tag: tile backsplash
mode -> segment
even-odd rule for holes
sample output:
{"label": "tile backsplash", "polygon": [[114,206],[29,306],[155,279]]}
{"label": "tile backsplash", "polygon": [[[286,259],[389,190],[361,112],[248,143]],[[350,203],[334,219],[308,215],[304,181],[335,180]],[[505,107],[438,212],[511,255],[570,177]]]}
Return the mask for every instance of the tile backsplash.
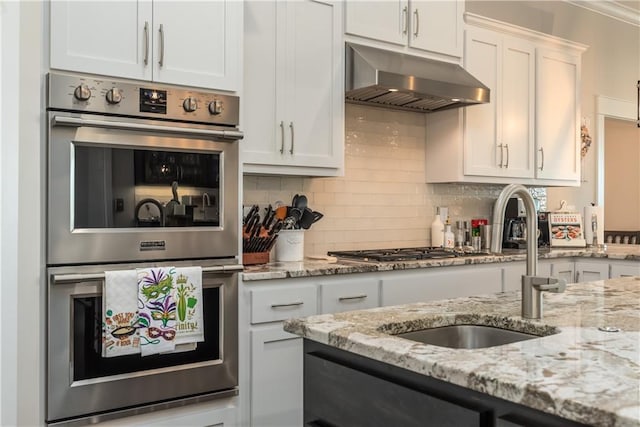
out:
{"label": "tile backsplash", "polygon": [[[425,184],[425,114],[387,110],[350,104],[345,104],[345,173],[343,177],[325,178],[271,176],[244,176],[244,205],[259,204],[262,208],[279,200],[289,204],[295,193],[304,193],[308,198],[310,208],[323,213],[324,217],[305,233],[305,255],[324,255],[331,250],[370,249],[430,245],[430,225],[434,218],[437,206],[447,206],[452,224],[457,220],[468,220],[472,218],[491,218],[493,204],[504,185],[464,184]],[[544,189],[536,189],[539,197],[545,196]]]}

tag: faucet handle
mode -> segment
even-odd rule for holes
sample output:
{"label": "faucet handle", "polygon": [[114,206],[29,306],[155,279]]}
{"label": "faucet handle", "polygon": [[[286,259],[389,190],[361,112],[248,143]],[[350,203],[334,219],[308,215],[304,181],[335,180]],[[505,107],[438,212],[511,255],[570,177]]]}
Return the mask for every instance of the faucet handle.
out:
{"label": "faucet handle", "polygon": [[536,288],[541,291],[548,291],[556,293],[561,293],[565,291],[566,287],[566,280],[561,278],[551,277],[532,277],[532,285]]}

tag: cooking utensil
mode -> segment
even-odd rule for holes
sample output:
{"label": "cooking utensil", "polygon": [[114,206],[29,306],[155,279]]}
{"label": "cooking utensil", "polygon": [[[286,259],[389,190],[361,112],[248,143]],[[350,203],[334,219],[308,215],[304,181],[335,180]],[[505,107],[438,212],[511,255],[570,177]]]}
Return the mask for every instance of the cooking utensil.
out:
{"label": "cooking utensil", "polygon": [[319,212],[313,211],[309,208],[305,208],[302,216],[298,223],[299,227],[303,229],[310,229],[311,225],[319,220],[323,217],[323,214]]}
{"label": "cooking utensil", "polygon": [[307,207],[308,201],[306,196],[304,195],[299,195],[297,194],[293,197],[292,202],[292,207],[298,208],[302,211]]}

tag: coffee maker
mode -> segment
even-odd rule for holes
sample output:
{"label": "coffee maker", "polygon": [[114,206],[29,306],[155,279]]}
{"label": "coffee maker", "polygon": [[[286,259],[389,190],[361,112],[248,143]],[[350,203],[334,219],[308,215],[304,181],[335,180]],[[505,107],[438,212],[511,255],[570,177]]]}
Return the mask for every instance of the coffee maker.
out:
{"label": "coffee maker", "polygon": [[[506,248],[525,249],[527,236],[526,233],[526,214],[524,209],[524,205],[521,199],[515,198],[511,198],[506,205],[502,247]],[[537,241],[538,247],[549,247],[550,244],[549,235],[548,212],[538,212],[537,216],[538,228],[538,237]]]}
{"label": "coffee maker", "polygon": [[526,220],[523,202],[517,198],[511,198],[507,203],[505,211],[502,248],[526,249]]}

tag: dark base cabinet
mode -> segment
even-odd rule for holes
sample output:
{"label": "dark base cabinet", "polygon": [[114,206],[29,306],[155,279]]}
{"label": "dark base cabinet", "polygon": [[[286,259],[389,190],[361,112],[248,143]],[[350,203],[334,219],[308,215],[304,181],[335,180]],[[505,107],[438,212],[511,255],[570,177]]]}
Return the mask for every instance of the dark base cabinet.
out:
{"label": "dark base cabinet", "polygon": [[338,349],[304,339],[304,421],[306,426],[315,427],[384,427],[395,426],[410,427],[414,426],[461,427],[467,426],[498,427],[534,426],[557,427],[585,426],[584,425],[458,386]]}

